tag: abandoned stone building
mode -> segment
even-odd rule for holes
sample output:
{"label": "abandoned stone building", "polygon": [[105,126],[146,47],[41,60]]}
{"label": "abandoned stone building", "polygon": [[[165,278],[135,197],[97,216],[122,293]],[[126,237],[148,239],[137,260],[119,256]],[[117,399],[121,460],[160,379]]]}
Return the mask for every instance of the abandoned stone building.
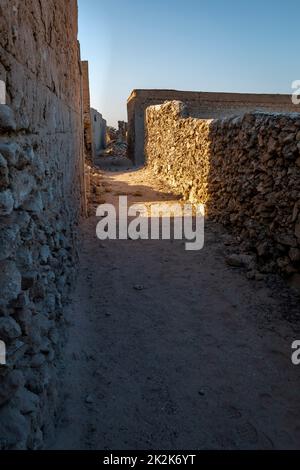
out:
{"label": "abandoned stone building", "polygon": [[175,190],[187,200],[193,202],[202,202],[206,207],[206,214],[228,226],[245,242],[246,249],[256,253],[261,270],[268,272],[279,270],[283,274],[290,276],[295,283],[299,283],[299,263],[300,259],[299,242],[300,227],[299,184],[300,159],[298,153],[300,146],[300,115],[296,113],[278,113],[249,111],[238,116],[229,116],[222,119],[199,119],[190,116],[188,105],[178,101],[173,101],[147,108],[145,121],[146,137],[146,154],[147,164],[157,176],[164,179]]}
{"label": "abandoned stone building", "polygon": [[92,108],[91,108],[90,112],[91,112],[92,129],[93,143],[94,151],[94,155],[97,156],[101,150],[104,150],[106,146],[106,130],[107,124],[101,113],[100,113],[96,110]]}
{"label": "abandoned stone building", "polygon": [[[78,28],[77,0],[52,0],[0,0],[0,311],[0,340],[5,342],[7,349],[6,365],[0,365],[0,449],[40,449],[53,433],[60,403],[59,360],[66,341],[66,325],[64,310],[73,289],[78,265],[78,226],[86,215],[89,172],[85,168],[93,166],[95,155],[106,146],[106,121],[98,111],[91,109],[87,61],[81,61]],[[206,203],[209,216],[223,224],[238,236],[244,251],[255,253],[261,273],[278,272],[298,283],[300,260],[300,114],[296,112],[289,96],[184,92],[168,90],[134,90],[128,101],[128,125],[120,121],[119,130],[124,139],[127,133],[129,157],[137,165],[146,164],[155,176],[187,200]],[[147,289],[138,284],[132,289],[135,296]],[[169,406],[166,413],[172,415],[174,407]],[[231,264],[240,263],[232,257]]]}
{"label": "abandoned stone building", "polygon": [[101,114],[95,108],[91,108],[90,97],[89,72],[89,66],[88,61],[81,61],[82,73],[82,87],[83,93],[82,95],[84,135],[84,140],[85,160],[90,163],[93,163],[96,155],[106,147],[106,121]]}
{"label": "abandoned stone building", "polygon": [[262,268],[267,271],[278,270],[288,275],[298,283],[299,279],[298,269],[300,257],[299,244],[300,217],[299,212],[299,181],[300,117],[289,95],[271,95],[189,92],[169,90],[134,90],[128,100],[128,156],[138,165],[146,163],[158,177],[162,178],[174,189],[191,202],[205,203],[207,215],[229,226],[245,240],[247,248],[256,252]]}
{"label": "abandoned stone building", "polygon": [[172,101],[176,100],[185,103],[188,107],[190,117],[202,119],[218,119],[244,113],[249,111],[274,112],[295,112],[295,108],[289,95],[259,94],[229,93],[195,92],[171,90],[133,90],[129,97],[127,102],[129,131],[128,132],[128,148],[129,158],[137,164],[143,164],[145,161],[144,142],[145,136],[145,111],[149,106],[161,104],[167,101]]}

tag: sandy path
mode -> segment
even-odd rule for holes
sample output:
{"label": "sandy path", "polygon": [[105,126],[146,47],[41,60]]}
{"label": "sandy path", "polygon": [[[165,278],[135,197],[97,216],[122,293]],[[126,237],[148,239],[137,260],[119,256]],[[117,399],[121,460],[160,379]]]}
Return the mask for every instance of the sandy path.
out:
{"label": "sandy path", "polygon": [[[89,217],[82,226],[83,242],[78,281],[68,313],[72,321],[65,363],[65,401],[56,440],[51,448],[58,449],[212,449],[300,448],[300,409],[299,405],[300,367],[292,366],[290,358],[292,341],[300,338],[298,327],[284,318],[290,307],[289,293],[281,285],[263,281],[249,281],[242,270],[229,267],[224,261],[223,233],[216,224],[206,223],[205,249],[198,252],[188,252],[181,241],[98,241],[95,235],[96,217]],[[116,200],[118,194],[131,194],[130,199],[136,201],[169,200],[171,196],[163,191],[159,183],[148,178],[145,170],[118,173],[106,171],[102,180],[106,188],[105,199],[110,202]]]}

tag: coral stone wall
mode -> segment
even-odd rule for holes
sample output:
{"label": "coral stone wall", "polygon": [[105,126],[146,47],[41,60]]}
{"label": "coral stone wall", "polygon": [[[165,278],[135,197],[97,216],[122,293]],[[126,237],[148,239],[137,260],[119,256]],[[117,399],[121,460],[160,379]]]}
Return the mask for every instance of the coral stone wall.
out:
{"label": "coral stone wall", "polygon": [[258,262],[261,270],[266,272],[279,271],[284,274],[293,275],[299,272],[300,262],[300,113],[286,114],[249,113],[236,117],[230,117],[218,120],[206,120],[189,117],[187,106],[180,102],[172,102],[149,107],[146,113],[146,148],[147,162],[153,171],[189,200],[205,203],[208,215],[227,225],[240,236],[246,247],[257,255]]}
{"label": "coral stone wall", "polygon": [[290,95],[268,94],[230,93],[206,92],[198,92],[171,90],[148,89],[144,90],[133,90],[127,102],[128,116],[128,133],[127,137],[128,145],[128,157],[135,163],[139,165],[145,163],[144,145],[145,131],[145,111],[149,106],[162,104],[167,101],[180,101],[188,105],[190,116],[205,119],[218,119],[243,113],[256,111],[277,112],[294,112],[296,107],[292,102]]}
{"label": "coral stone wall", "polygon": [[81,195],[84,183],[83,140],[80,55],[77,39],[77,2],[73,0],[0,0],[0,81],[7,86],[0,103],[0,340],[6,344],[6,365],[0,365],[0,449],[36,449],[42,447],[44,440],[52,432],[58,398],[57,375],[57,362],[63,339],[63,306],[67,299],[68,289],[72,283],[76,258],[76,242],[75,229],[82,208]]}
{"label": "coral stone wall", "polygon": [[83,108],[84,130],[84,143],[85,159],[87,163],[93,163],[95,157],[95,153],[93,133],[93,127],[91,111],[90,100],[89,74],[89,65],[88,61],[82,61],[82,78],[83,100]]}

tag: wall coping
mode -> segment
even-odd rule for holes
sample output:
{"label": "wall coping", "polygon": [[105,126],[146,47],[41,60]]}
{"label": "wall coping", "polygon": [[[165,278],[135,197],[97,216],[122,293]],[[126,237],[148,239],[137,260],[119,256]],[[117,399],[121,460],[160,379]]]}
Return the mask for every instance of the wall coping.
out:
{"label": "wall coping", "polygon": [[291,103],[292,94],[288,94],[244,93],[220,92],[189,91],[167,89],[134,89],[128,98],[127,103],[128,103],[137,98],[151,98],[153,95],[153,99],[164,99],[165,95],[167,101],[170,97],[174,99],[174,93],[179,97],[181,96],[186,99],[190,95],[190,99],[210,101],[234,101],[238,102],[245,101],[251,103],[257,102],[268,103]]}

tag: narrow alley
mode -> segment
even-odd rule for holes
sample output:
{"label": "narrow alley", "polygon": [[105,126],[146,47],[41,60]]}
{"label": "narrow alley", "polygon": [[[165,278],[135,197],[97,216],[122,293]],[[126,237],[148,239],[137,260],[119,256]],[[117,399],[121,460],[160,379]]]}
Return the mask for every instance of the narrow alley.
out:
{"label": "narrow alley", "polygon": [[[64,364],[64,401],[53,449],[248,449],[297,448],[300,439],[299,374],[291,362],[291,345],[297,331],[293,318],[297,305],[283,282],[275,278],[264,280],[248,280],[243,269],[226,266],[225,254],[234,249],[234,240],[217,224],[206,221],[204,250],[185,252],[183,241],[131,240],[101,241],[96,238],[96,217],[92,215],[82,225],[82,244],[77,284],[68,311],[70,329]],[[150,202],[175,198],[148,170],[120,167],[113,158],[112,164],[97,176],[100,188],[96,202],[117,202],[118,195],[128,195],[130,202]],[[95,205],[90,214],[95,214]]]}
{"label": "narrow alley", "polygon": [[0,462],[3,469],[19,458],[18,467],[27,458],[31,469],[46,462],[53,466],[82,462],[85,467],[120,464],[135,467],[165,453],[165,464],[204,464],[244,468],[259,465],[287,466],[288,454],[264,453],[260,450],[300,450],[300,82],[292,52],[297,41],[299,5],[276,5],[272,2],[159,2],[75,0],[0,0]]}

